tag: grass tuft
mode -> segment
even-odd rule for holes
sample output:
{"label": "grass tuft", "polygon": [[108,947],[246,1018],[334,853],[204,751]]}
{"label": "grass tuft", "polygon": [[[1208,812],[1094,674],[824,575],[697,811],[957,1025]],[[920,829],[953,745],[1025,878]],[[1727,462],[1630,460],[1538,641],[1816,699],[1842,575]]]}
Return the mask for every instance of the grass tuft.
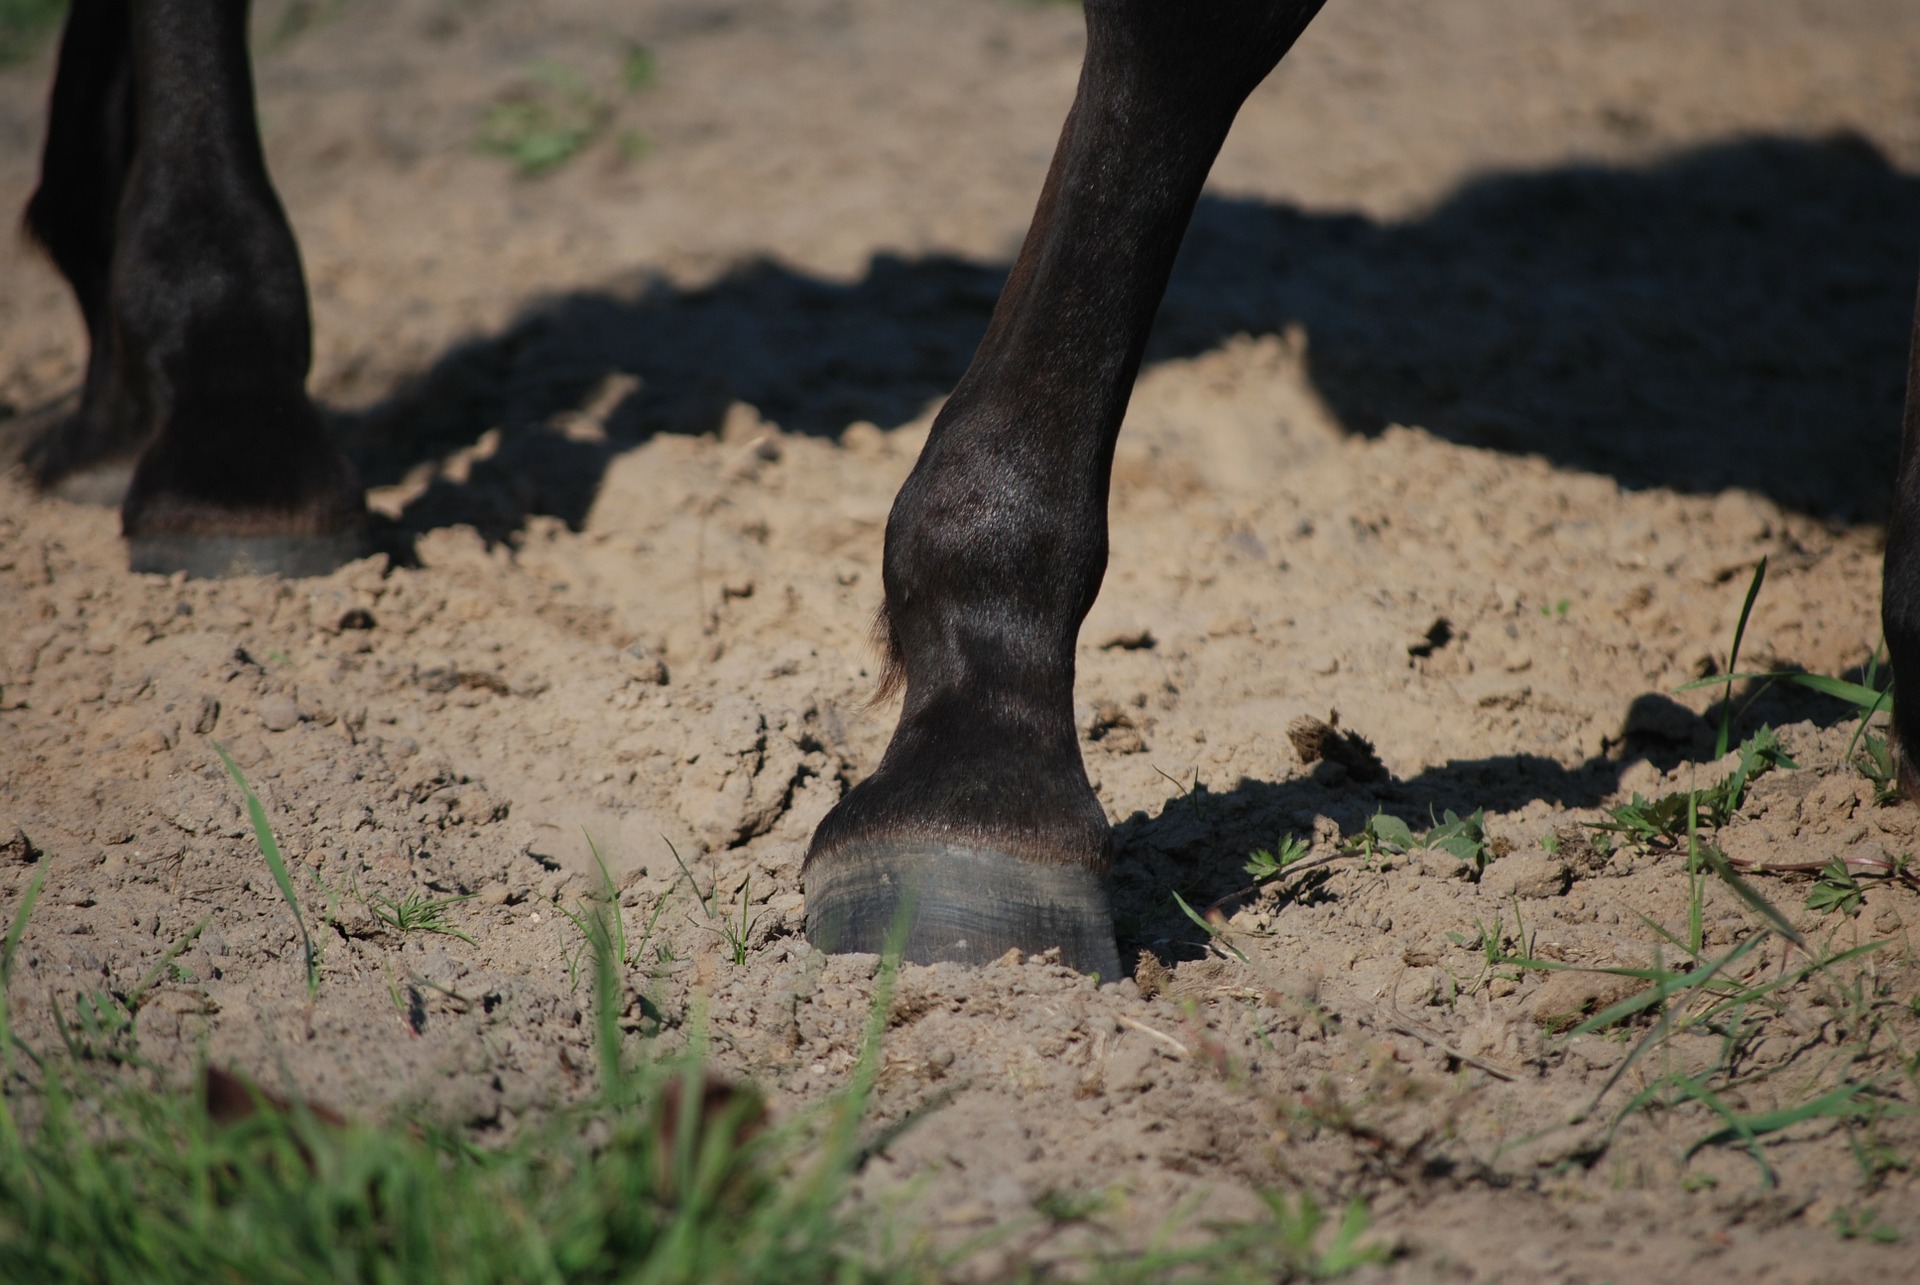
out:
{"label": "grass tuft", "polygon": [[448,921],[447,913],[452,906],[471,899],[471,894],[436,899],[418,891],[399,899],[377,894],[368,901],[368,908],[375,918],[401,934],[418,932],[451,936],[471,944],[477,944],[473,937]]}
{"label": "grass tuft", "polygon": [[[216,1122],[200,1097],[97,1074],[83,1058],[43,1064],[36,1082],[9,1075],[0,1098],[0,1281],[255,1281],[706,1282],[875,1281],[900,1277],[861,1258],[859,1229],[842,1211],[886,1012],[882,1000],[854,1086],[833,1103],[829,1128],[768,1130],[756,1095],[711,1079],[698,1057],[625,1066],[617,1026],[598,1023],[602,1075],[596,1093],[496,1150],[482,1150],[431,1127],[333,1121],[331,1113],[262,1093],[238,1122]],[[612,930],[601,913],[591,939],[599,1012],[617,1012],[621,981]],[[18,911],[0,967],[4,978],[32,904]],[[804,1165],[805,1181],[774,1180]]]}
{"label": "grass tuft", "polygon": [[[616,112],[615,100],[573,68],[550,59],[532,63],[522,84],[486,109],[475,144],[479,150],[512,160],[523,176],[534,177],[559,168],[601,137]],[[628,50],[618,73],[618,92],[630,95],[650,90],[657,77],[656,59],[650,49],[639,47]],[[621,157],[630,161],[644,155],[649,147],[645,136],[630,128],[619,135]]]}

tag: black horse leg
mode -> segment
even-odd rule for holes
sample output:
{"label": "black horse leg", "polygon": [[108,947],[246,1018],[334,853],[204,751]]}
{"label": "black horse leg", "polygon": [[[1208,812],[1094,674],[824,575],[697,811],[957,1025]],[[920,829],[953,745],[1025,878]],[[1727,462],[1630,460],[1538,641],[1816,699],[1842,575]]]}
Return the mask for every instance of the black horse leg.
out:
{"label": "black horse leg", "polygon": [[133,150],[133,108],[127,0],[75,0],[65,24],[50,104],[40,183],[26,208],[26,229],[46,250],[73,290],[88,330],[90,352],[78,411],[28,446],[24,459],[37,486],[51,487],[97,465],[130,459],[142,443],[145,430],[115,374],[108,320],[108,284],[119,201]]}
{"label": "black horse leg", "polygon": [[1902,789],[1909,799],[1920,800],[1920,691],[1920,310],[1917,306],[1910,358],[1901,447],[1883,571],[1883,625],[1891,666],[1899,685],[1895,694],[1895,720]]}
{"label": "black horse leg", "polygon": [[361,486],[304,393],[311,348],[308,301],[296,243],[267,173],[259,140],[246,42],[247,0],[135,0],[130,5],[82,2],[74,8],[66,33],[76,82],[83,75],[81,39],[113,43],[100,33],[119,21],[132,106],[92,114],[131,124],[132,143],[116,198],[100,206],[111,184],[103,173],[77,183],[62,176],[85,169],[86,129],[50,133],[47,166],[31,220],[73,282],[83,308],[98,311],[98,231],[68,269],[54,215],[81,209],[80,226],[105,229],[112,242],[105,273],[105,323],[93,336],[106,338],[105,390],[133,416],[134,432],[145,444],[121,509],[133,570],[214,575],[249,571],[318,574],[364,551],[365,517]]}
{"label": "black horse leg", "polygon": [[908,960],[987,961],[1012,948],[1059,948],[1066,963],[1111,978],[1119,974],[1106,891],[1110,827],[1085,775],[1071,713],[1076,634],[1099,589],[1107,556],[1106,510],[1112,452],[1149,330],[1204,179],[1240,105],[1314,16],[1318,0],[1087,0],[1088,45],[1081,80],[1030,230],[979,351],[934,425],[922,456],[897,498],[886,530],[884,632],[906,695],[899,725],[879,767],[820,824],[804,867],[809,939],[828,951],[879,951],[898,927]]}

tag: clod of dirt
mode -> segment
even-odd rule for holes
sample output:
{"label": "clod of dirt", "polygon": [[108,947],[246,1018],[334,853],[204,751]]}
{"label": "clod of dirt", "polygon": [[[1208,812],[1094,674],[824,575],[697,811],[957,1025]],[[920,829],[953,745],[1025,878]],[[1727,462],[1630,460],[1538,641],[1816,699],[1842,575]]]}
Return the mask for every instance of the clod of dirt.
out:
{"label": "clod of dirt", "polygon": [[643,643],[635,642],[621,651],[618,661],[622,671],[630,681],[648,685],[666,686],[670,677],[665,661]]}
{"label": "clod of dirt", "polygon": [[1125,630],[1115,633],[1099,644],[1101,650],[1121,650],[1125,651],[1150,650],[1157,646],[1157,638],[1146,628],[1131,630]]}
{"label": "clod of dirt", "polygon": [[290,697],[283,694],[271,694],[261,699],[258,709],[260,721],[267,730],[275,732],[284,732],[297,725],[301,718],[301,712],[296,702]]}
{"label": "clod of dirt", "polygon": [[1356,782],[1385,781],[1389,775],[1371,742],[1357,733],[1338,729],[1338,710],[1330,711],[1329,719],[1324,721],[1309,715],[1300,716],[1288,725],[1287,736],[1305,766],[1325,760],[1343,767]]}
{"label": "clod of dirt", "polygon": [[244,1077],[211,1065],[206,1068],[203,1080],[203,1099],[209,1119],[221,1125],[235,1124],[258,1115],[263,1109],[278,1115],[306,1114],[334,1128],[345,1128],[348,1122],[345,1116],[327,1105],[308,1101],[295,1102],[285,1096],[264,1088]]}
{"label": "clod of dirt", "polygon": [[30,864],[38,860],[41,854],[21,828],[0,822],[0,835],[8,836],[0,841],[0,863]]}
{"label": "clod of dirt", "polygon": [[1519,853],[1494,861],[1482,872],[1479,883],[1484,894],[1503,900],[1514,896],[1531,899],[1556,897],[1565,894],[1570,883],[1570,873],[1567,864],[1552,854],[1537,851]]}
{"label": "clod of dirt", "polygon": [[1173,975],[1154,954],[1148,951],[1142,951],[1139,956],[1134,975],[1134,979],[1142,999],[1152,999],[1165,989]]}
{"label": "clod of dirt", "polygon": [[1455,632],[1450,621],[1443,617],[1435,620],[1424,633],[1420,639],[1408,645],[1407,650],[1410,657],[1417,658],[1429,657],[1452,641]]}
{"label": "clod of dirt", "polygon": [[1101,744],[1113,752],[1121,754],[1140,753],[1148,747],[1140,729],[1128,711],[1112,700],[1102,700],[1095,703],[1094,712],[1088,726],[1087,736],[1090,741]]}
{"label": "clod of dirt", "polygon": [[1528,1012],[1536,1023],[1551,1031],[1563,1030],[1573,1026],[1585,1018],[1627,998],[1648,985],[1644,980],[1607,973],[1570,971],[1550,973],[1532,999]]}

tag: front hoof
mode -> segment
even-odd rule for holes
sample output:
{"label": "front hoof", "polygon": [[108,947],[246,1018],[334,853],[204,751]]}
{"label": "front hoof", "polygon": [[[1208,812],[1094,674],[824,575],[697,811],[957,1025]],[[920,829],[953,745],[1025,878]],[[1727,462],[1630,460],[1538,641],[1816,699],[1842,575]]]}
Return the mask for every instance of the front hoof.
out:
{"label": "front hoof", "polygon": [[277,575],[288,578],[322,576],[373,551],[365,524],[359,524],[325,535],[195,535],[172,533],[128,536],[129,560],[131,572],[169,575],[182,571],[191,578],[215,579],[246,575]]}
{"label": "front hoof", "polygon": [[1079,865],[1044,864],[940,840],[864,841],[810,857],[803,875],[809,942],[827,953],[882,953],[898,934],[903,958],[909,963],[990,963],[1014,948],[1030,953],[1058,947],[1063,964],[1108,981],[1122,977],[1113,931],[1111,909],[1103,875]]}

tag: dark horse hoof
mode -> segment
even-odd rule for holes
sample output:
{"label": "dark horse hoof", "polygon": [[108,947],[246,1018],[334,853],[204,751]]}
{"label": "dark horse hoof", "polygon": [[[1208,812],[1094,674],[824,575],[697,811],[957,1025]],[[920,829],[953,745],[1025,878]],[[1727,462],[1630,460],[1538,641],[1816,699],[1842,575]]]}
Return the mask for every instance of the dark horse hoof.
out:
{"label": "dark horse hoof", "polygon": [[275,574],[289,578],[324,575],[372,552],[370,537],[363,524],[325,535],[193,535],[170,533],[129,536],[128,543],[131,572],[169,575],[179,571],[194,579]]}
{"label": "dark horse hoof", "polygon": [[1103,876],[1080,865],[1043,864],[936,839],[861,842],[810,858],[803,876],[809,942],[827,953],[881,953],[897,940],[906,962],[987,964],[1014,948],[1031,953],[1058,946],[1063,964],[1108,981],[1122,977],[1112,926],[1112,914]]}

